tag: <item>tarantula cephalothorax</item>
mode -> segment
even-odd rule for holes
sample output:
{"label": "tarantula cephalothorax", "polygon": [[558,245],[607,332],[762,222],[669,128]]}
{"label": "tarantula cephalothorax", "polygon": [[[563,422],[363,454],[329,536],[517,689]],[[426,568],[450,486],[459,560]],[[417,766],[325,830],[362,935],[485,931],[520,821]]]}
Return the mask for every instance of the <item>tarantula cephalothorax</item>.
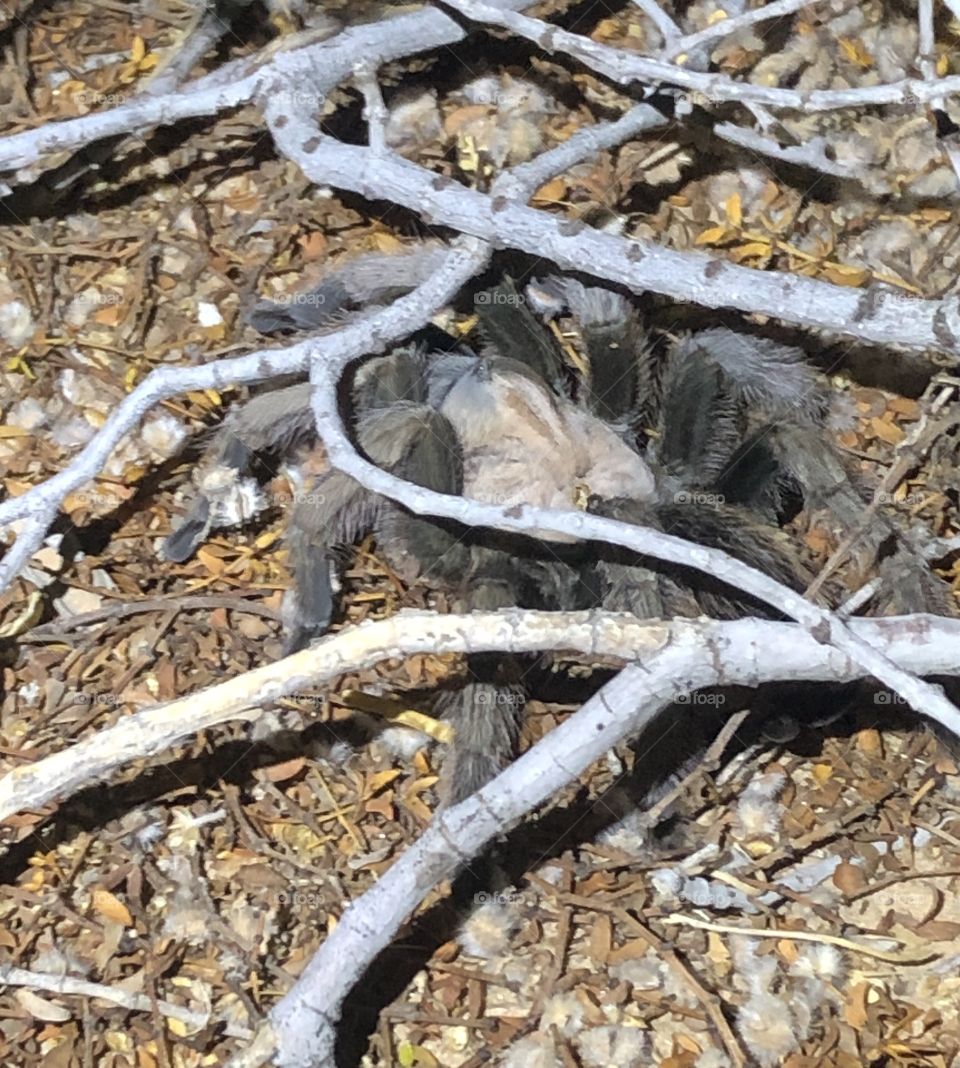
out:
{"label": "tarantula cephalothorax", "polygon": [[[485,346],[481,355],[406,347],[361,366],[352,391],[352,422],[356,444],[372,462],[426,488],[502,505],[578,506],[631,523],[648,525],[722,549],[799,590],[809,577],[778,524],[789,496],[832,511],[843,524],[855,521],[865,505],[822,432],[828,399],[825,387],[798,350],[721,328],[692,335],[658,353],[651,345],[632,302],[612,292],[555,278],[529,292],[540,312],[569,311],[580,326],[586,373],[575,374],[550,332],[508,281],[476,299]],[[525,538],[414,515],[334,470],[310,477],[292,509],[287,534],[294,580],[287,607],[287,649],[293,651],[325,632],[332,619],[338,550],[370,530],[396,573],[443,589],[457,610],[503,608],[580,609],[599,605],[648,617],[707,614],[726,618],[771,611],[713,579],[607,547],[570,543],[552,534]],[[260,395],[228,417],[215,443],[213,469],[205,475],[193,510],[165,542],[168,559],[184,560],[229,510],[225,502],[258,454],[287,455],[315,444],[307,383]],[[466,797],[496,773],[515,753],[525,700],[518,666],[512,658],[486,653],[468,657],[468,682],[460,691],[439,696],[435,711],[452,722],[455,739],[444,773],[448,803]],[[917,575],[915,593],[926,609],[936,579]]]}

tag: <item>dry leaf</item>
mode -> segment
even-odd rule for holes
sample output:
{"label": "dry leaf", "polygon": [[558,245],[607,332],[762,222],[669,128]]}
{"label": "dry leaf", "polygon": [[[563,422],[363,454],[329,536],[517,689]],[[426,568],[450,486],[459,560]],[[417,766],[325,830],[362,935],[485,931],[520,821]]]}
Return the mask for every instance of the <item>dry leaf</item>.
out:
{"label": "dry leaf", "polygon": [[257,778],[274,783],[283,782],[293,778],[301,772],[306,765],[307,761],[304,757],[295,757],[290,760],[258,769]]}
{"label": "dry leaf", "polygon": [[862,869],[858,866],[844,860],[836,868],[833,875],[833,883],[845,896],[850,897],[866,885],[866,878]]}
{"label": "dry leaf", "polygon": [[860,41],[842,37],[838,39],[838,43],[846,58],[865,70],[873,65],[874,59],[872,55]]}
{"label": "dry leaf", "polygon": [[840,285],[852,287],[861,286],[871,278],[871,273],[868,269],[833,263],[829,263],[824,265],[820,273],[826,279]]}
{"label": "dry leaf", "polygon": [[305,261],[311,261],[319,259],[325,255],[327,247],[327,239],[325,234],[321,231],[315,231],[308,234],[302,235],[297,239],[297,242],[303,250],[303,257]]}
{"label": "dry leaf", "polygon": [[904,431],[893,422],[886,419],[872,418],[869,424],[871,430],[876,437],[888,444],[892,445],[896,445],[902,442],[906,435]]}
{"label": "dry leaf", "polygon": [[695,241],[696,245],[712,244],[716,244],[728,239],[733,235],[725,226],[715,226],[702,231],[697,237]]}
{"label": "dry leaf", "polygon": [[95,888],[92,894],[92,907],[96,913],[123,926],[128,927],[133,925],[133,919],[127,907],[111,892],[101,888]]}
{"label": "dry leaf", "polygon": [[567,185],[566,180],[562,177],[556,177],[539,188],[533,196],[534,203],[557,203],[562,202],[567,191]]}

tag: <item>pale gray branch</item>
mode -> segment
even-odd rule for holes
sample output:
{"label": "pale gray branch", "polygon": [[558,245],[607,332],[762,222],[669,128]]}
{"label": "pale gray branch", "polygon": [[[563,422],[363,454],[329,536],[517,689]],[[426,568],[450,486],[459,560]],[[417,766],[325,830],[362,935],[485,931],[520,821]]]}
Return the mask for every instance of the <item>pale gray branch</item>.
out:
{"label": "pale gray branch", "polygon": [[375,156],[368,147],[344,144],[323,135],[310,115],[285,108],[282,96],[266,100],[263,108],[279,151],[292,160],[316,183],[353,191],[371,199],[385,198],[419,213],[430,225],[442,225],[480,237],[498,247],[511,247],[551,261],[564,270],[586,270],[598,278],[624,285],[639,294],[647,290],[710,307],[728,307],[878,344],[957,352],[960,333],[960,296],[954,294],[930,301],[897,295],[880,285],[859,290],[801,276],[760,271],[699,252],[680,252],[641,240],[631,240],[546,214],[511,197],[484,194],[396,156]]}
{"label": "pale gray branch", "polygon": [[934,81],[936,77],[935,58],[935,33],[933,5],[933,0],[918,0],[918,66],[925,81]]}
{"label": "pale gray branch", "polygon": [[762,86],[730,79],[723,75],[688,70],[659,59],[639,55],[599,43],[541,20],[497,7],[482,0],[445,0],[449,6],[477,22],[506,29],[533,42],[550,54],[561,53],[577,60],[592,70],[620,84],[629,85],[636,82],[673,85],[697,92],[709,102],[749,102],[810,113],[852,107],[925,103],[940,96],[960,93],[960,75],[944,78],[933,84],[917,79],[906,79],[882,85],[836,90],[801,90]]}
{"label": "pale gray branch", "polygon": [[[131,1011],[150,1013],[159,1011],[163,1016],[180,1021],[199,1031],[211,1023],[209,1014],[196,1012],[165,1000],[155,1000],[149,996],[68,976],[37,972],[6,965],[0,965],[0,984],[60,995],[76,996],[108,1002]],[[227,1034],[244,1039],[252,1038],[252,1033],[246,1029],[229,1023],[226,1028]]]}
{"label": "pale gray branch", "polygon": [[[852,660],[790,625],[746,620],[733,623],[671,623],[668,641],[654,652],[645,647],[641,664],[627,668],[578,711],[471,798],[437,815],[424,833],[361,898],[350,905],[300,977],[271,1013],[272,1040],[264,1029],[268,1046],[275,1039],[279,1051],[273,1062],[285,1068],[331,1063],[335,1030],[346,995],[433,887],[533,809],[556,795],[613,746],[648,725],[666,705],[693,689],[716,685],[753,685],[776,678],[852,680],[863,673]],[[960,621],[913,617],[909,619],[858,620],[850,624],[859,637],[905,668],[921,672],[955,672],[960,665],[955,643],[960,631]]]}
{"label": "pale gray branch", "polygon": [[487,262],[488,250],[484,244],[468,237],[456,240],[444,264],[421,286],[389,307],[361,319],[332,335],[308,339],[285,348],[269,349],[199,367],[160,368],[150,373],[119,405],[98,433],[63,471],[23,495],[0,503],[0,527],[25,518],[28,522],[0,564],[0,590],[7,587],[39,545],[65,496],[97,475],[120,440],[137,427],[145,413],[161,401],[182,392],[250,383],[306,370],[310,360],[335,369],[337,375],[350,360],[380,351],[392,342],[419,328],[433,313],[451,300],[457,292]]}
{"label": "pale gray branch", "polygon": [[680,28],[670,15],[665,11],[656,0],[633,0],[636,5],[651,21],[662,36],[665,46],[669,46],[683,35]]}
{"label": "pale gray branch", "polygon": [[503,172],[494,181],[491,192],[493,196],[507,196],[520,202],[525,200],[549,179],[602,152],[623,144],[639,136],[668,123],[668,119],[654,107],[646,104],[637,104],[616,121],[582,127],[564,142],[542,153],[530,161]]}
{"label": "pale gray branch", "polygon": [[805,7],[811,7],[811,0],[776,0],[774,2],[731,18],[721,19],[700,31],[687,35],[673,43],[662,57],[667,60],[676,62],[677,58],[760,22],[786,17]]}
{"label": "pale gray branch", "polygon": [[799,166],[807,167],[830,176],[855,180],[863,176],[863,166],[831,159],[825,152],[826,140],[822,137],[815,137],[801,145],[784,146],[774,139],[754,131],[727,121],[714,125],[714,133],[722,139],[755,152]]}
{"label": "pale gray branch", "polygon": [[0,170],[26,167],[50,152],[79,148],[99,139],[161,125],[171,125],[183,119],[213,114],[249,102],[269,87],[275,88],[278,76],[284,79],[284,88],[302,108],[323,104],[317,86],[329,88],[349,77],[356,64],[363,60],[378,64],[458,41],[465,37],[462,28],[452,19],[435,8],[429,7],[379,22],[349,28],[333,38],[286,52],[278,52],[257,67],[262,57],[240,60],[189,83],[175,92],[162,95],[145,94],[110,109],[59,122],[49,122],[32,130],[0,138]]}

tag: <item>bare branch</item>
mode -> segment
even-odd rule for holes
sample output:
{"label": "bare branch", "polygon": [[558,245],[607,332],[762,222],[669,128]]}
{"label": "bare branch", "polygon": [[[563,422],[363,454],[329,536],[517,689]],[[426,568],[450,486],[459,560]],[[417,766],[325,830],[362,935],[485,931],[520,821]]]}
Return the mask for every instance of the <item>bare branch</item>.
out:
{"label": "bare branch", "polygon": [[[699,649],[698,657],[713,672],[702,682],[699,674],[677,676],[686,690],[708,685],[777,681],[849,681],[867,674],[854,660],[804,633],[797,625],[751,619],[732,622],[677,620],[670,622],[639,620],[629,615],[600,612],[553,613],[513,609],[460,615],[405,610],[388,619],[360,624],[323,639],[312,647],[176,701],[139,711],[62,751],[14,768],[0,780],[0,820],[68,797],[131,763],[162,754],[187,737],[230,720],[256,718],[256,709],[349,672],[370,668],[381,661],[424,653],[466,653],[488,651],[526,653],[565,650],[588,656],[640,660],[647,666],[666,648]],[[920,674],[960,674],[960,620],[923,616],[850,620],[850,631],[885,657]],[[722,647],[724,656],[716,662],[704,651]]]}
{"label": "bare branch", "polygon": [[309,115],[284,109],[282,98],[265,100],[265,113],[278,149],[317,183],[351,190],[372,199],[385,198],[419,213],[432,225],[443,225],[480,237],[499,247],[511,247],[552,261],[562,269],[587,270],[596,277],[626,286],[638,294],[647,290],[710,307],[729,307],[879,344],[955,352],[960,348],[960,297],[954,294],[935,301],[905,297],[878,286],[858,290],[805,277],[755,270],[698,252],[679,252],[640,240],[630,240],[591,228],[580,222],[561,220],[506,197],[481,193],[396,156],[376,157],[365,147],[340,143],[322,134]]}
{"label": "bare branch", "polygon": [[505,171],[496,178],[492,187],[492,196],[504,195],[520,201],[524,201],[551,178],[602,152],[623,144],[641,135],[668,123],[668,119],[654,107],[646,104],[637,104],[616,121],[583,127],[562,143],[542,153],[532,160]]}
{"label": "bare branch", "polygon": [[718,550],[710,549],[649,528],[643,528],[581,512],[518,506],[504,508],[434,492],[397,478],[361,457],[348,439],[337,405],[338,373],[315,362],[311,365],[312,401],[317,427],[331,465],[348,474],[369,490],[400,503],[415,514],[446,517],[470,526],[486,526],[522,534],[563,533],[581,541],[592,540],[623,546],[638,554],[703,572],[757,598],[796,620],[820,641],[841,650],[906,701],[914,709],[936,720],[953,734],[960,737],[960,714],[939,685],[929,684],[901,670],[859,638],[841,619],[761,572]]}
{"label": "bare branch", "polygon": [[62,472],[21,496],[0,503],[0,526],[25,518],[28,522],[0,564],[0,590],[6,588],[39,546],[65,495],[95,477],[123,436],[133,430],[148,411],[159,402],[178,393],[260,381],[286,374],[305,372],[310,359],[329,367],[338,375],[349,360],[380,351],[388,344],[420,327],[436,310],[448,303],[469,278],[483,268],[489,252],[486,245],[466,237],[455,242],[444,265],[421,286],[389,307],[355,322],[334,335],[308,339],[286,348],[269,349],[195,368],[160,368],[150,373],[119,405],[98,433]]}
{"label": "bare branch", "polygon": [[577,613],[541,613],[512,610],[461,616],[421,612],[402,612],[388,620],[362,624],[328,637],[307,650],[256,669],[204,691],[124,717],[115,724],[65,750],[29,764],[19,765],[0,780],[0,820],[23,809],[35,809],[57,798],[63,799],[128,763],[165,752],[183,738],[229,720],[249,717],[255,709],[348,672],[370,667],[386,659],[431,652],[470,652],[499,650],[517,653],[567,649],[593,656],[621,656],[625,659],[655,651],[669,640],[669,628],[661,623],[638,622],[634,617]]}
{"label": "bare branch", "polygon": [[375,155],[383,155],[387,151],[386,128],[388,113],[377,78],[376,68],[365,61],[361,61],[355,72],[355,80],[364,97],[364,117],[368,126],[368,144]]}
{"label": "bare branch", "polygon": [[764,21],[784,18],[805,7],[811,6],[811,0],[776,0],[766,6],[750,10],[732,18],[724,18],[697,32],[684,36],[667,49],[663,58],[669,61],[682,61],[683,56],[743,29]]}
{"label": "bare branch", "polygon": [[667,14],[656,0],[633,0],[637,7],[653,22],[663,39],[665,46],[668,47],[682,36],[682,31],[675,21]]}
{"label": "bare branch", "polygon": [[753,130],[742,127],[730,122],[723,122],[714,126],[714,133],[724,140],[767,156],[800,166],[808,167],[821,173],[845,179],[860,179],[863,175],[863,168],[857,164],[845,163],[830,158],[825,151],[826,140],[822,137],[814,137],[802,145],[786,146]]}
{"label": "bare branch", "polygon": [[[32,971],[12,966],[0,965],[0,984],[25,988],[61,995],[76,996],[103,1001],[134,1011],[150,1013],[158,1011],[165,1017],[180,1021],[192,1028],[201,1029],[211,1024],[209,1014],[196,1012],[165,1000],[155,1000],[149,996],[72,977]],[[252,1032],[227,1022],[226,1033],[246,1040],[252,1037]]]}
{"label": "bare branch", "polygon": [[918,66],[924,79],[929,82],[936,79],[935,53],[935,33],[933,9],[933,0],[918,0]]}
{"label": "bare branch", "polygon": [[[751,685],[777,677],[809,678],[816,672],[848,679],[859,673],[851,661],[789,625],[746,620],[733,623],[672,623],[668,642],[654,654],[645,651],[642,666],[626,668],[596,696],[469,800],[438,814],[425,832],[359,900],[351,904],[298,980],[271,1012],[271,1026],[280,1051],[274,1062],[286,1068],[331,1063],[335,1030],[344,997],[429,891],[530,810],[552,798],[620,740],[639,732],[662,708],[688,690],[705,686],[741,683]],[[947,660],[958,666],[954,644],[960,622],[916,617],[911,620],[857,620],[853,625],[859,635],[903,665],[919,671],[949,671]]]}
{"label": "bare branch", "polygon": [[0,139],[0,170],[26,167],[49,152],[78,148],[102,138],[160,125],[171,125],[183,119],[213,114],[251,101],[259,94],[286,88],[303,107],[304,89],[316,95],[348,78],[359,61],[379,64],[463,39],[465,31],[453,20],[435,8],[429,7],[380,22],[348,28],[334,38],[276,54],[258,68],[261,57],[242,60],[191,82],[175,92],[160,95],[146,94],[110,109],[59,122],[49,122],[37,128]]}
{"label": "bare branch", "polygon": [[711,102],[759,103],[771,107],[795,109],[806,113],[886,104],[925,103],[941,95],[960,93],[960,76],[945,78],[933,85],[917,79],[906,79],[882,85],[836,90],[799,90],[761,86],[730,79],[722,75],[684,69],[659,59],[642,56],[599,43],[541,20],[498,8],[481,0],[446,0],[447,5],[479,23],[501,27],[530,40],[550,54],[561,53],[577,60],[592,70],[620,84],[629,85],[636,82],[673,85],[697,92]]}

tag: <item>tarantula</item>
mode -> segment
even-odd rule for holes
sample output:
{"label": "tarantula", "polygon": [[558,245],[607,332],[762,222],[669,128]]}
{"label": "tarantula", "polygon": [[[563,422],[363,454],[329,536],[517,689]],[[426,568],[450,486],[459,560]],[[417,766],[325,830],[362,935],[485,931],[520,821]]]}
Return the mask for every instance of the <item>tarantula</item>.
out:
{"label": "tarantula", "polygon": [[[827,508],[848,528],[866,505],[823,433],[829,393],[799,350],[723,328],[704,331],[664,347],[653,344],[632,301],[614,292],[560,277],[531,288],[526,302],[509,280],[475,298],[485,344],[481,353],[407,346],[361,365],[351,390],[351,414],[356,445],[371,461],[400,477],[441,493],[462,494],[486,503],[572,507],[673,533],[729,553],[800,591],[810,577],[779,524],[791,507]],[[370,531],[397,574],[444,590],[455,611],[512,606],[558,610],[602,606],[646,617],[776,615],[767,607],[709,577],[608,547],[570,542],[553,534],[527,538],[420,516],[371,493],[337,470],[309,475],[290,515],[287,535],[294,581],[286,607],[286,649],[295,651],[326,631],[333,619],[339,551]],[[213,473],[206,475],[192,511],[166,541],[165,554],[174,561],[186,559],[227,512],[226,500],[260,454],[302,455],[316,443],[307,383],[260,395],[229,416],[215,442]],[[526,700],[518,661],[498,654],[470,655],[466,686],[438,697],[435,712],[452,722],[455,740],[444,770],[444,802],[454,803],[479,788],[514,756]],[[934,577],[908,561],[896,593],[907,610],[942,609]],[[585,367],[575,372],[542,317],[568,311],[579,324]],[[893,533],[883,522],[871,535],[876,548]]]}

